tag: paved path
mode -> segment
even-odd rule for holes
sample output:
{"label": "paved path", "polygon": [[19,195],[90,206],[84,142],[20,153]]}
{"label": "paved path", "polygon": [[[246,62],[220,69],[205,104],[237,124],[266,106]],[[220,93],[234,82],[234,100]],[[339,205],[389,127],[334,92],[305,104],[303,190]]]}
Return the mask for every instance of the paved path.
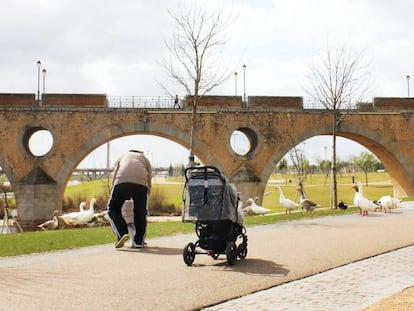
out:
{"label": "paved path", "polygon": [[362,309],[402,291],[406,288],[414,286],[414,246],[410,246],[337,268],[309,277],[265,290],[237,299],[232,300],[203,310],[208,311],[226,311],[235,310],[242,311],[259,310],[286,311],[291,310],[312,311],[316,310],[353,311]]}
{"label": "paved path", "polygon": [[[0,285],[0,310],[170,310],[196,310],[210,306],[220,307],[219,303],[238,297],[256,297],[249,294],[284,284],[274,289],[296,285],[293,281],[303,279],[309,276],[322,277],[319,273],[352,263],[380,254],[414,245],[414,204],[410,203],[390,214],[373,213],[364,218],[358,214],[302,220],[252,227],[247,230],[249,241],[247,258],[227,267],[224,255],[217,260],[205,255],[197,255],[192,267],[187,267],[182,260],[182,249],[187,243],[196,241],[195,233],[147,240],[150,247],[139,250],[123,249],[115,251],[114,244],[109,244],[64,251],[0,259],[0,271],[2,278]],[[313,292],[315,301],[327,300],[327,292],[335,290],[336,286],[346,286],[338,280],[333,282],[335,287]],[[382,272],[385,280],[391,276],[384,268],[376,269],[374,264],[370,270],[374,275]],[[260,310],[259,305],[266,300],[259,298],[254,301],[254,309]],[[262,310],[269,310],[269,305],[264,305]],[[371,292],[381,294],[380,288]]]}

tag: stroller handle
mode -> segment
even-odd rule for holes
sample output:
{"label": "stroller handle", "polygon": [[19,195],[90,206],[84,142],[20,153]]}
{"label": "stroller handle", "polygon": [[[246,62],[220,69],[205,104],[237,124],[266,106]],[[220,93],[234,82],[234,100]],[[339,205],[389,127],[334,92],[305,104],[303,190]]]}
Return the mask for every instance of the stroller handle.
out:
{"label": "stroller handle", "polygon": [[197,167],[189,167],[185,169],[184,173],[186,181],[187,181],[190,179],[192,171],[197,171],[201,174],[204,174],[205,178],[206,180],[207,178],[207,172],[209,171],[210,173],[213,172],[217,174],[221,179],[225,179],[224,178],[220,171],[217,167],[213,166],[199,166]]}

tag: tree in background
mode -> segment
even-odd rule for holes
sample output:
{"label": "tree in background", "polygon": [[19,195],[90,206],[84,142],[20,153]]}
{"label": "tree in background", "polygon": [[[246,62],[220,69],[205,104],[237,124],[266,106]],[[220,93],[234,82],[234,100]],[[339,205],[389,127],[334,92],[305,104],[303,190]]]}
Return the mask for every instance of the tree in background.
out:
{"label": "tree in background", "polygon": [[331,208],[337,208],[338,204],[337,181],[336,136],[341,123],[343,113],[353,108],[355,102],[362,99],[362,96],[365,90],[364,86],[365,84],[366,73],[361,65],[362,59],[362,54],[353,54],[347,48],[330,49],[328,48],[326,52],[321,54],[310,66],[310,72],[308,77],[309,85],[305,90],[315,101],[321,103],[332,115],[331,128],[333,153],[332,158],[332,193]]}
{"label": "tree in background", "polygon": [[291,149],[288,153],[293,166],[296,172],[296,177],[298,185],[301,181],[303,183],[306,179],[309,167],[309,162],[306,158],[303,149],[299,148],[297,144],[296,146]]}
{"label": "tree in background", "polygon": [[277,170],[279,170],[283,176],[284,173],[285,177],[285,182],[287,185],[287,176],[288,164],[286,160],[287,159],[282,159],[277,165]]}
{"label": "tree in background", "polygon": [[365,152],[361,152],[359,156],[358,157],[354,157],[354,163],[364,172],[365,176],[365,184],[368,185],[368,172],[374,171],[378,169],[381,165],[377,158],[371,153]]}
{"label": "tree in background", "polygon": [[233,74],[234,70],[227,70],[227,66],[222,66],[223,62],[223,50],[225,45],[229,39],[226,34],[226,31],[233,22],[232,14],[224,14],[224,8],[206,7],[208,2],[201,2],[193,1],[189,7],[183,5],[178,7],[177,11],[169,11],[169,15],[174,23],[175,30],[170,40],[165,42],[170,55],[169,61],[165,62],[163,66],[169,76],[175,84],[184,89],[188,98],[191,98],[191,106],[192,110],[190,136],[189,151],[189,166],[195,165],[194,156],[194,140],[196,128],[196,113],[198,104],[203,95],[209,92],[221,84],[229,77]]}

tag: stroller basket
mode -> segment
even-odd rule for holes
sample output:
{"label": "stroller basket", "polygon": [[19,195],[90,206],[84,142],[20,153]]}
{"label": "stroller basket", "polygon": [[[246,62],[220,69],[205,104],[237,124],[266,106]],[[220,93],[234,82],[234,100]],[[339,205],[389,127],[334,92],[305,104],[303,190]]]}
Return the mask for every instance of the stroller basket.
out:
{"label": "stroller basket", "polygon": [[184,205],[183,206],[182,220],[185,222],[207,222],[228,220],[235,223],[238,223],[237,204],[237,194],[234,185],[225,178],[218,169],[212,166],[205,166],[201,167],[190,167],[185,170],[185,177],[186,179],[183,198]]}

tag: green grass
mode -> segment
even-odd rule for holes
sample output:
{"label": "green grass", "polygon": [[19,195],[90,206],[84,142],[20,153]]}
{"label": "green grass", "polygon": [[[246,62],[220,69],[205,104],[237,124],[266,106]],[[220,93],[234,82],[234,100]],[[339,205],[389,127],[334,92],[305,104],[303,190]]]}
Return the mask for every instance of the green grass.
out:
{"label": "green grass", "polygon": [[104,179],[95,180],[67,187],[65,191],[64,196],[69,197],[76,198],[80,197],[85,198],[99,197],[103,194],[109,195],[111,186],[110,181],[104,178]]}
{"label": "green grass", "polygon": [[[110,243],[114,243],[116,239],[114,233],[109,225],[104,227],[85,228],[79,229],[62,229],[50,231],[28,232],[21,233],[0,235],[0,257],[21,255],[24,254],[39,253],[67,249],[71,249],[95,245]],[[190,223],[175,222],[170,221],[166,222],[148,223],[147,237],[151,238],[176,234],[187,233],[194,231],[194,225]]]}
{"label": "green grass", "polygon": [[[115,242],[115,237],[110,226],[100,227],[77,229],[63,229],[51,231],[29,232],[0,235],[0,243],[2,246],[0,249],[0,257],[12,256],[35,253],[39,253],[67,249],[71,249]],[[262,225],[272,223],[325,216],[329,216],[342,215],[357,212],[356,208],[350,208],[346,211],[325,209],[320,209],[308,214],[301,212],[293,213],[289,215],[282,214],[278,215],[260,216],[253,217],[253,216],[246,217],[245,221],[247,227],[255,225]],[[180,221],[168,221],[166,222],[154,222],[148,223],[147,230],[147,237],[152,238],[177,234],[188,233],[194,232],[196,226],[191,223],[184,223]]]}
{"label": "green grass", "polygon": [[[389,173],[384,172],[382,173],[369,173],[368,186],[365,185],[365,177],[362,173],[356,174],[338,174],[337,180],[338,194],[338,200],[342,200],[352,206],[355,191],[352,188],[352,178],[354,175],[354,181],[360,181],[363,185],[364,196],[374,199],[378,199],[384,195],[393,195],[393,187],[390,181]],[[331,207],[330,203],[331,199],[330,195],[331,191],[330,180],[330,175],[327,180],[324,174],[316,174],[308,177],[304,184],[304,189],[308,198],[316,202],[322,207]],[[284,176],[278,174],[272,176],[270,180],[277,180],[287,198],[297,201],[299,200],[299,196],[296,183],[294,181],[293,176],[288,176],[287,180]],[[281,212],[285,210],[279,205],[279,192],[275,187],[276,184],[269,182],[265,190],[268,195],[264,195],[262,205],[267,208],[271,209],[272,212]],[[285,181],[291,179],[292,183],[285,183]]]}

